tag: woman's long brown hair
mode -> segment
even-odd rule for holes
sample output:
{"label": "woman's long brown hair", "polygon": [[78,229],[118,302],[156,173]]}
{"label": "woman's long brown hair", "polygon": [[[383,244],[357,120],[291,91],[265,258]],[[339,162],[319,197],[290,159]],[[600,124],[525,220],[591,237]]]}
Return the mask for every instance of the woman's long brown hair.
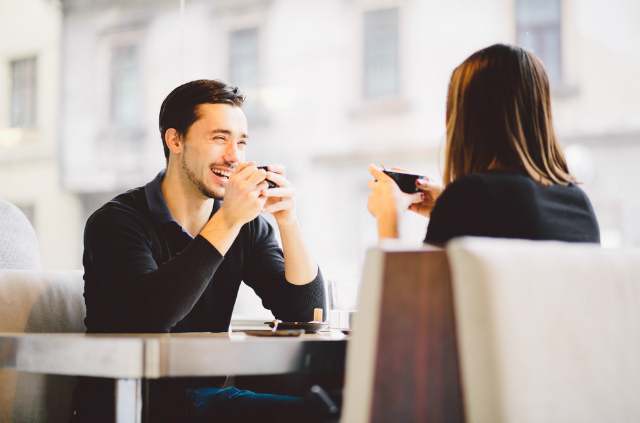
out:
{"label": "woman's long brown hair", "polygon": [[575,179],[570,173],[553,129],[548,77],[540,60],[531,53],[518,47],[496,44],[473,54],[452,72],[447,99],[446,126],[447,136],[443,179],[446,184],[471,173],[485,172],[492,169],[499,169],[522,172],[543,185],[575,183]]}

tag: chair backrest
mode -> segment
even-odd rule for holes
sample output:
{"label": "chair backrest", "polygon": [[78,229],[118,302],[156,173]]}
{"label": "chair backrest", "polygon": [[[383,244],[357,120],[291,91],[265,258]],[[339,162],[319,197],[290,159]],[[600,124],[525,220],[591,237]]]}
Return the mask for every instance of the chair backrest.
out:
{"label": "chair backrest", "polygon": [[640,250],[611,250],[592,245],[510,240],[463,239],[452,242],[447,248],[453,279],[458,340],[467,420],[474,422],[623,422],[640,421],[640,285]]}
{"label": "chair backrest", "polygon": [[353,330],[348,346],[343,416],[342,421],[352,423],[371,422],[462,422],[464,418],[458,372],[453,304],[448,264],[444,251],[427,248],[403,249],[386,246],[368,251]]}
{"label": "chair backrest", "polygon": [[83,321],[85,312],[83,293],[83,274],[81,270],[67,271],[0,270],[0,332],[85,332]]}
{"label": "chair backrest", "polygon": [[[82,271],[52,272],[17,270],[0,270],[0,332],[85,332],[83,321],[85,313],[83,295]],[[72,391],[76,378],[57,376],[49,376],[16,372],[10,369],[1,369],[0,374],[0,422],[68,422],[70,414]]]}
{"label": "chair backrest", "polygon": [[14,205],[4,200],[0,199],[0,269],[41,269],[41,264],[38,241],[34,229],[24,214]]}

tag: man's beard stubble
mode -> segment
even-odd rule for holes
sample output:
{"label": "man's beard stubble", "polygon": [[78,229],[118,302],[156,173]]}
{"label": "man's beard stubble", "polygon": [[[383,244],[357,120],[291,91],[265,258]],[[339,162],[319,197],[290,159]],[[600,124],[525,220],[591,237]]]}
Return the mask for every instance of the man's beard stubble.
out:
{"label": "man's beard stubble", "polygon": [[182,169],[186,175],[189,180],[198,191],[204,196],[208,198],[219,199],[221,201],[222,197],[211,190],[207,188],[203,181],[199,179],[193,171],[188,167],[185,159],[185,155],[182,156],[181,165]]}

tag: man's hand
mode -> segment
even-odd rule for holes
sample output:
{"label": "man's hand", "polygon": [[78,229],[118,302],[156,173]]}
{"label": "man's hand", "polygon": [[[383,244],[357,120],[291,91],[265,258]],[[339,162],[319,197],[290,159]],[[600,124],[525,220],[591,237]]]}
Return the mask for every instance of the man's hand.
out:
{"label": "man's hand", "polygon": [[263,170],[257,168],[254,162],[246,162],[239,165],[231,176],[225,188],[224,200],[220,210],[223,214],[227,223],[233,226],[241,226],[254,219],[263,211],[267,198],[264,194],[268,185],[265,179],[267,173]]}
{"label": "man's hand", "polygon": [[264,211],[273,214],[279,226],[290,224],[296,222],[294,190],[291,184],[285,177],[285,168],[280,165],[269,165],[267,174],[266,175],[267,179],[275,183],[278,187],[267,189],[263,194],[268,198],[265,205]]}
{"label": "man's hand", "polygon": [[295,285],[303,285],[312,281],[317,277],[318,267],[306,248],[297,220],[295,212],[294,190],[290,182],[286,179],[284,166],[279,165],[268,165],[267,179],[275,183],[278,187],[266,189],[263,194],[267,197],[264,211],[273,214],[279,227],[285,263],[285,277],[288,282]]}
{"label": "man's hand", "polygon": [[233,243],[243,225],[254,219],[263,211],[267,198],[264,193],[268,186],[265,180],[266,171],[257,168],[254,162],[247,162],[239,165],[229,179],[225,191],[224,201],[220,209],[212,217],[200,233],[207,240],[224,256]]}

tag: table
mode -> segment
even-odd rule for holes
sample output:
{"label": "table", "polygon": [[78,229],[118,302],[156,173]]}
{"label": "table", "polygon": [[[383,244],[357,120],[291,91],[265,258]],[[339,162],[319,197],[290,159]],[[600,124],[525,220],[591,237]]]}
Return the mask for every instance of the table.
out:
{"label": "table", "polygon": [[47,374],[102,377],[116,379],[116,421],[142,423],[142,384],[145,380],[168,377],[196,377],[238,375],[270,375],[297,372],[322,372],[343,367],[345,358],[346,338],[341,332],[329,332],[292,337],[252,337],[240,332],[219,334],[203,333],[173,334],[74,334],[0,333],[0,367],[12,368],[18,371]]}

